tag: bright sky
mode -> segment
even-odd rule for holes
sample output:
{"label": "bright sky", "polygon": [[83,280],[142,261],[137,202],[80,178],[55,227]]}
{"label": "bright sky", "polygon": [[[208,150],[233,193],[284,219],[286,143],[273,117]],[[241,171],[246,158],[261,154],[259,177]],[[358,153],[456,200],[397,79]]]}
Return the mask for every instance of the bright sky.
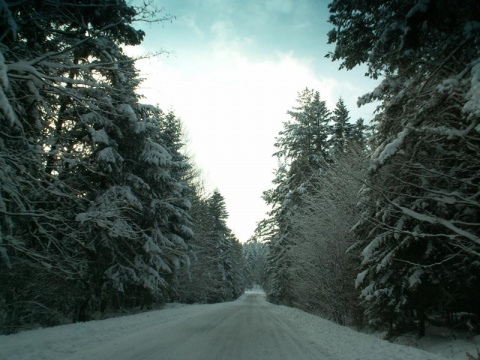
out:
{"label": "bright sky", "polygon": [[138,53],[165,50],[170,54],[137,63],[145,80],[140,91],[147,97],[146,102],[159,105],[164,110],[173,109],[185,125],[190,141],[189,146],[199,167],[203,170],[207,184],[211,190],[217,187],[225,198],[229,214],[228,225],[241,241],[247,241],[253,234],[257,222],[263,219],[268,209],[261,198],[262,192],[272,187],[273,171],[276,167],[276,159],[272,157],[275,139],[288,117],[286,112],[296,105],[297,94],[306,87],[317,89],[332,110],[340,95],[349,109],[353,122],[360,116],[368,120],[372,117],[373,107],[357,108],[356,101],[359,96],[373,89],[376,83],[363,77],[364,70],[338,71],[339,64],[325,58],[325,54],[334,48],[326,43],[329,29],[327,0],[161,0],[165,12],[176,17],[175,21],[154,25],[138,24],[147,34],[142,46],[134,51]]}

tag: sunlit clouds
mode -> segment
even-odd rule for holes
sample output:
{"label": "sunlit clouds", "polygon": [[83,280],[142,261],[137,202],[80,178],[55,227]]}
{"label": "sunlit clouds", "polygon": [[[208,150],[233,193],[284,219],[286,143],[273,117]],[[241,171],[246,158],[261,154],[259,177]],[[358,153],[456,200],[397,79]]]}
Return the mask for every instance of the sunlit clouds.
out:
{"label": "sunlit clouds", "polygon": [[[137,65],[144,79],[140,92],[146,97],[145,102],[159,105],[164,110],[173,109],[185,125],[190,141],[189,147],[199,167],[203,170],[209,189],[218,188],[225,198],[230,216],[228,223],[241,241],[246,241],[253,233],[256,223],[265,217],[266,206],[261,198],[262,192],[271,187],[272,173],[277,164],[273,156],[275,138],[282,127],[282,123],[289,118],[286,112],[294,106],[298,92],[308,87],[318,90],[332,110],[341,95],[352,112],[352,120],[372,112],[356,108],[356,99],[365,92],[365,87],[351,81],[339,80],[333,67],[323,57],[319,59],[309,53],[283,46],[269,43],[264,46],[261,34],[255,35],[251,28],[243,32],[230,9],[225,8],[225,17],[212,18],[208,23],[200,13],[186,12],[179,15],[175,25],[182,36],[172,31],[168,32],[168,24],[157,31],[167,40],[169,34],[180,37],[178,42],[166,41],[166,48],[173,54],[138,61]],[[271,0],[262,5],[262,10],[253,1],[245,11],[258,12],[258,16],[249,20],[249,25],[264,29],[269,28],[267,14],[277,13],[279,17],[297,10],[291,25],[295,27],[308,27],[310,19],[298,16],[301,7],[293,8],[293,2],[285,0]],[[134,54],[152,50],[151,45],[153,36],[142,47],[132,50]],[[319,61],[327,63],[329,71],[319,71]],[[266,51],[266,46],[275,50]],[[165,47],[159,39],[159,46]]]}
{"label": "sunlit clouds", "polygon": [[266,209],[261,198],[262,192],[270,187],[275,161],[272,157],[274,139],[280,130],[283,121],[289,119],[285,112],[294,106],[297,92],[306,87],[321,89],[325,100],[332,106],[336,100],[333,95],[334,89],[340,85],[332,78],[317,79],[309,68],[290,55],[282,55],[273,60],[258,62],[251,61],[231,48],[223,47],[219,44],[212,63],[202,65],[203,69],[193,76],[184,74],[175,68],[170,59],[157,58],[140,61],[138,65],[145,79],[141,88],[147,102],[158,104],[164,109],[173,108],[182,119],[187,129],[196,161],[205,172],[210,187],[218,187],[225,197],[230,215],[229,224],[241,240],[246,240],[253,234],[255,223],[263,218]]}

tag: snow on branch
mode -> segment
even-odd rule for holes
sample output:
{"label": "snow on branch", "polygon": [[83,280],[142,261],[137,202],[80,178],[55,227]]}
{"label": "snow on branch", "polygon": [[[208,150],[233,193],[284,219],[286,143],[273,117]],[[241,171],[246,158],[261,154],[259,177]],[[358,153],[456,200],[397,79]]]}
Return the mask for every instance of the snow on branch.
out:
{"label": "snow on branch", "polygon": [[[446,136],[449,140],[455,137],[462,138],[466,136],[474,129],[477,124],[473,121],[469,126],[462,130],[451,127],[444,126],[440,126],[434,127],[428,126],[422,127],[415,131],[424,131],[433,134],[442,136]],[[480,97],[480,92],[479,95]],[[479,110],[480,112],[480,107]]]}
{"label": "snow on branch", "polygon": [[480,59],[477,60],[471,71],[472,76],[471,79],[471,85],[470,89],[466,95],[466,100],[467,100],[462,109],[463,113],[467,115],[468,119],[472,119],[471,120],[480,118]]}
{"label": "snow on branch", "polygon": [[480,245],[480,238],[472,233],[465,230],[461,229],[456,226],[451,222],[447,220],[425,214],[419,213],[413,210],[402,206],[397,207],[405,214],[419,221],[423,222],[427,222],[431,224],[438,224],[442,225],[446,227],[458,235],[466,238],[474,242],[478,245]]}
{"label": "snow on branch", "polygon": [[54,83],[62,83],[74,85],[84,85],[92,88],[96,88],[100,87],[100,82],[98,81],[74,78],[70,77],[60,76],[53,76],[47,75],[41,72],[27,62],[19,62],[6,65],[9,73],[16,73],[9,75],[13,78],[17,78],[21,79],[28,80],[35,78],[39,79],[50,85]]}
{"label": "snow on branch", "polygon": [[376,100],[382,100],[385,96],[385,94],[395,92],[400,90],[402,86],[405,86],[400,79],[395,78],[391,76],[387,76],[372,92],[366,94],[359,97],[357,101],[357,106],[360,107]]}
{"label": "snow on branch", "polygon": [[8,121],[10,126],[13,126],[14,124],[19,127],[22,128],[21,124],[18,120],[14,111],[6,95],[6,91],[9,89],[8,68],[6,64],[5,65],[5,60],[1,51],[0,52],[0,110],[3,112],[4,116]]}
{"label": "snow on branch", "polygon": [[98,152],[98,160],[101,161],[108,163],[114,164],[117,162],[118,158],[118,154],[110,147],[107,147]]}
{"label": "snow on branch", "polygon": [[[380,146],[373,156],[372,162],[369,171],[375,171],[384,164],[386,160],[398,153],[406,138],[411,131],[406,127],[403,131],[401,131],[393,141],[389,143],[381,150]],[[377,156],[378,151],[382,151]]]}
{"label": "snow on branch", "polygon": [[117,106],[117,110],[121,113],[127,116],[132,123],[136,123],[137,121],[137,116],[130,104],[120,104]]}
{"label": "snow on branch", "polygon": [[166,149],[159,144],[150,140],[146,142],[146,143],[143,151],[141,155],[142,160],[153,165],[160,166],[167,166],[170,162],[172,158]]}

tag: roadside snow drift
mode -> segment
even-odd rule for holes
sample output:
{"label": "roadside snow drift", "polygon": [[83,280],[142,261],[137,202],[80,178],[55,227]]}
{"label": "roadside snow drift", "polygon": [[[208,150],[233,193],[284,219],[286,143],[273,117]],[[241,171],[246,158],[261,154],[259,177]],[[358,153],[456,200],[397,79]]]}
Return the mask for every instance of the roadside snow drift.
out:
{"label": "roadside snow drift", "polygon": [[275,360],[282,359],[299,360],[304,359],[341,360],[439,360],[445,358],[413,348],[389,343],[372,336],[360,333],[298,310],[266,303],[264,293],[258,292],[248,292],[234,302],[210,305],[170,305],[167,309],[134,315],[22,332],[18,334],[0,337],[0,360],[114,359],[118,360],[141,359],[209,359],[256,359]]}

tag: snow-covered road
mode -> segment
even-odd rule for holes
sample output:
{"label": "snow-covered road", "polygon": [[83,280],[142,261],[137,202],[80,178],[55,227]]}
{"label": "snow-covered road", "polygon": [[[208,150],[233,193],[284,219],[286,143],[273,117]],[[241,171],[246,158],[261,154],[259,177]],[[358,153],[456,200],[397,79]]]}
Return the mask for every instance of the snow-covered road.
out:
{"label": "snow-covered road", "polygon": [[87,359],[137,360],[198,359],[213,360],[258,359],[273,360],[286,359],[299,360],[304,359],[341,360],[438,360],[444,358],[415,349],[389,343],[371,336],[362,334],[298,310],[266,303],[264,294],[260,292],[248,292],[236,301],[222,304],[182,306],[130,316],[30,331],[8,336],[0,336],[0,360],[58,359],[72,360]]}

